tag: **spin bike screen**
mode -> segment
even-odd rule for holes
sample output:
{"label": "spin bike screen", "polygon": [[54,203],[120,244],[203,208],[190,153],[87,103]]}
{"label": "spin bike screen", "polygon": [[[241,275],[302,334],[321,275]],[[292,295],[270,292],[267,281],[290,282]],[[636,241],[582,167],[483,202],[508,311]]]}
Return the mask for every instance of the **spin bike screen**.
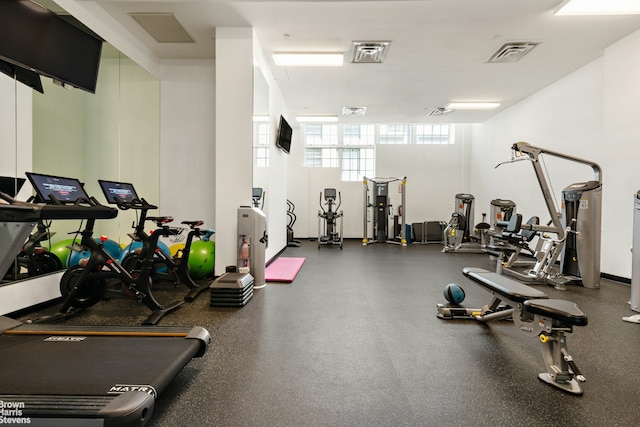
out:
{"label": "spin bike screen", "polygon": [[117,200],[128,203],[139,198],[134,188],[133,184],[113,181],[98,180],[101,188],[109,204],[117,204]]}
{"label": "spin bike screen", "polygon": [[[64,204],[73,203],[80,199],[90,199],[85,191],[80,181],[74,178],[70,178],[26,172],[27,177],[31,183],[37,194],[38,202],[49,203],[53,203],[60,202]],[[51,196],[55,198],[54,200]]]}

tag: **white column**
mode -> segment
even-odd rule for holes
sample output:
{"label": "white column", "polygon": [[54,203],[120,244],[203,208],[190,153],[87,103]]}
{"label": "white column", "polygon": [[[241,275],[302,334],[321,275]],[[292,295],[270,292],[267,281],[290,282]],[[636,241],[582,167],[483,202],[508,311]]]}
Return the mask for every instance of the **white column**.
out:
{"label": "white column", "polygon": [[215,181],[214,193],[215,201],[216,257],[215,274],[221,275],[227,265],[236,265],[237,237],[237,208],[242,205],[250,206],[252,190],[252,145],[253,79],[253,28],[216,28],[216,82]]}

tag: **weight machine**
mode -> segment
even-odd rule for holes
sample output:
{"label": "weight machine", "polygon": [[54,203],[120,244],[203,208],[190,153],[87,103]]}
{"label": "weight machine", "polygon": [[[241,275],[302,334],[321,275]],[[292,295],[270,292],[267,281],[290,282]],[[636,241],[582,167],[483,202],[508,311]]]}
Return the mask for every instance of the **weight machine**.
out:
{"label": "weight machine", "polygon": [[[633,234],[632,247],[632,267],[631,290],[629,303],[630,309],[636,312],[640,312],[640,190],[635,193],[634,198]],[[623,320],[633,323],[640,323],[640,314],[634,314],[634,315],[623,317]]]}
{"label": "weight machine", "polygon": [[483,214],[483,221],[473,228],[474,212],[474,203],[475,199],[473,195],[464,193],[459,193],[455,195],[455,209],[449,222],[443,233],[443,252],[484,253],[486,231],[491,227],[484,220],[487,214]]}
{"label": "weight machine", "polygon": [[[517,274],[518,278],[527,281],[540,281],[545,282],[559,289],[565,289],[565,284],[570,283],[580,284],[587,288],[598,288],[600,277],[602,188],[602,174],[600,166],[593,162],[553,151],[533,146],[525,142],[518,142],[512,146],[512,157],[510,161],[498,164],[496,168],[503,164],[524,160],[530,161],[538,180],[551,220],[549,225],[522,224],[521,229],[541,233],[541,237],[538,241],[535,252],[536,263],[533,268],[524,274]],[[558,210],[552,197],[550,187],[544,173],[540,158],[544,154],[590,166],[594,174],[594,180],[571,184],[562,191],[562,211]],[[554,233],[558,238],[550,238],[545,233]],[[557,269],[558,258],[560,265]]]}
{"label": "weight machine", "polygon": [[504,222],[508,222],[516,212],[516,203],[511,200],[505,199],[495,199],[490,202],[490,216],[489,223],[491,228],[488,230],[489,238],[489,246],[494,246],[494,241],[493,234],[501,233],[503,229],[500,224]]}
{"label": "weight machine", "polygon": [[[407,246],[406,231],[406,202],[405,198],[406,192],[406,177],[400,178],[371,178],[363,177],[364,195],[363,236],[362,244],[365,246],[371,243],[386,243],[399,244],[403,246]],[[392,213],[393,206],[390,201],[389,188],[389,184],[400,180],[399,191],[401,198],[401,203],[398,207],[397,214]],[[373,239],[369,240],[369,208],[372,208],[372,223]],[[389,226],[390,218],[392,218],[393,226],[391,230]],[[370,192],[372,192],[374,198],[373,202],[370,201]]]}

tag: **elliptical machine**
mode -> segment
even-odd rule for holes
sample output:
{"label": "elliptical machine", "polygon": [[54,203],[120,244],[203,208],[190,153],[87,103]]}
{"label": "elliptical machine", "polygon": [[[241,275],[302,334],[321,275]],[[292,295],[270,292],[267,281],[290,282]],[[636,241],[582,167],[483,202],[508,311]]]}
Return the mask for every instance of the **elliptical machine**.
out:
{"label": "elliptical machine", "polygon": [[266,192],[261,188],[259,187],[253,187],[252,190],[252,206],[261,210],[264,211],[264,200]]}
{"label": "elliptical machine", "polygon": [[295,212],[294,214],[295,208],[295,204],[287,198],[287,215],[288,219],[287,230],[287,247],[300,247],[302,243],[301,241],[294,238],[294,232],[293,227],[297,219]]}
{"label": "elliptical machine", "polygon": [[[324,209],[322,201],[323,193],[320,193],[319,203],[321,210],[318,211],[318,236],[317,240],[319,249],[323,245],[339,245],[341,250],[343,247],[343,211],[338,211],[341,205],[341,193],[337,192],[335,188],[324,188],[324,199],[328,209]],[[335,208],[336,200],[336,194],[338,202]],[[339,232],[338,229],[338,221],[339,223]]]}

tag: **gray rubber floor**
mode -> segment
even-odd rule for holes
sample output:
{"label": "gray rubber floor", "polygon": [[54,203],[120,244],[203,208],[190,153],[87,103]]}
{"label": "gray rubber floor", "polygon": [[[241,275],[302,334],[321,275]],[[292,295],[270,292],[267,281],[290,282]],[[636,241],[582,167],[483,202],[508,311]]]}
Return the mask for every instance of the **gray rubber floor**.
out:
{"label": "gray rubber floor", "polygon": [[[317,248],[316,243],[305,241],[301,248],[288,248],[281,256],[307,258],[293,284],[269,283],[243,308],[210,308],[208,293],[162,320],[161,325],[204,326],[212,333],[212,344],[205,357],[193,360],[158,399],[149,426],[442,426],[629,426],[638,424],[640,395],[640,324],[625,323],[620,318],[633,314],[628,307],[630,286],[603,280],[599,291],[570,285],[564,292],[542,284],[536,286],[552,297],[575,301],[589,317],[589,326],[576,328],[568,337],[568,350],[587,379],[582,396],[570,395],[552,387],[536,378],[544,369],[538,338],[520,332],[507,320],[484,325],[470,320],[443,320],[436,317],[436,303],[444,303],[443,286],[454,281],[466,290],[465,306],[478,307],[490,301],[490,295],[464,277],[461,271],[466,265],[491,269],[495,267],[486,255],[440,253],[441,246],[375,244],[364,247],[356,240],[346,242],[343,251],[336,247]],[[68,322],[80,324],[137,324],[146,318],[147,308],[129,300],[113,299],[98,304]],[[158,291],[156,296],[164,301],[180,298],[182,290]]]}

